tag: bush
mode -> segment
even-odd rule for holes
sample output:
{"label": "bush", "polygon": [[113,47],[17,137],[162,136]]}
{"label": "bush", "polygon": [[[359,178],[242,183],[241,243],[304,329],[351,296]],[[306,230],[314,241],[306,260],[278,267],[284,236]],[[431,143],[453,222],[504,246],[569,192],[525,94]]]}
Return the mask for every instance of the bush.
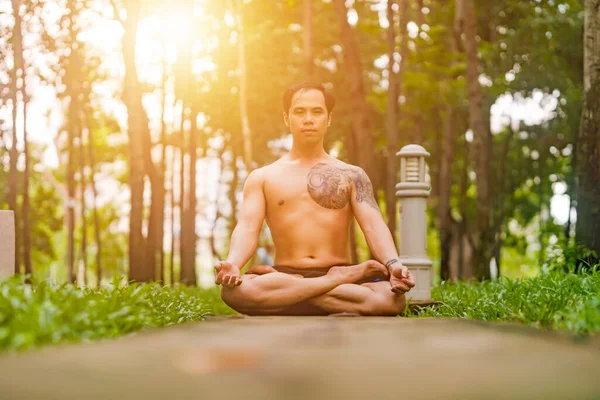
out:
{"label": "bush", "polygon": [[549,250],[546,261],[542,267],[543,271],[561,270],[565,272],[586,273],[600,270],[600,259],[595,251],[589,249],[583,246],[570,243],[564,239]]}

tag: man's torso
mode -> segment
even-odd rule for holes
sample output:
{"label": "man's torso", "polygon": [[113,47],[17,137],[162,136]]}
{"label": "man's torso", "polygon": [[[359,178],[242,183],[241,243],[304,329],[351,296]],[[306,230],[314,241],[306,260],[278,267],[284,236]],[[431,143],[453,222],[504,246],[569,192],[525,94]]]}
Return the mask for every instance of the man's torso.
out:
{"label": "man's torso", "polygon": [[272,234],[275,247],[274,265],[298,268],[320,268],[350,263],[349,232],[353,217],[350,200],[352,176],[356,174],[356,168],[333,158],[310,166],[289,161],[284,158],[268,166],[263,171],[263,191],[266,203],[266,219]]}

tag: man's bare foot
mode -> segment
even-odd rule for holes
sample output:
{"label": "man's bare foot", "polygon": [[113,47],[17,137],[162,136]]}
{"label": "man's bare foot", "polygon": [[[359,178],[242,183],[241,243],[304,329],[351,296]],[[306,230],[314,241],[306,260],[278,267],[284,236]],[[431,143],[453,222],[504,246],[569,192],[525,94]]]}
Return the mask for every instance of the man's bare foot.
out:
{"label": "man's bare foot", "polygon": [[379,278],[386,278],[389,276],[386,267],[382,264],[374,260],[369,260],[360,264],[348,266],[335,266],[330,268],[327,274],[329,276],[338,277],[349,283],[353,283],[358,281]]}

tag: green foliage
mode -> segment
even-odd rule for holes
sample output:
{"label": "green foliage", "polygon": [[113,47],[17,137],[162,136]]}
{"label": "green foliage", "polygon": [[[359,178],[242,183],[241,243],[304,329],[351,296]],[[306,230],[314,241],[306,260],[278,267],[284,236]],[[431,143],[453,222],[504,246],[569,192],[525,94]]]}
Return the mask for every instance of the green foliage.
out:
{"label": "green foliage", "polygon": [[580,273],[584,273],[600,269],[600,259],[596,252],[576,243],[571,243],[563,239],[557,245],[553,246],[548,250],[545,262],[542,267],[544,271],[560,271]]}
{"label": "green foliage", "polygon": [[201,320],[208,315],[235,313],[220,300],[217,288],[206,290],[188,287],[163,287],[157,284],[120,284],[115,280],[112,285],[104,286],[99,289],[84,289],[71,285],[52,286],[46,281],[32,284],[23,284],[23,278],[18,276],[0,283],[0,349],[11,350],[23,350],[43,345],[96,340],[103,338],[112,338],[152,327],[160,327],[175,324]]}
{"label": "green foliage", "polygon": [[445,282],[433,289],[431,298],[443,304],[428,308],[409,316],[428,317],[451,317],[493,321],[513,321],[539,328],[567,331],[583,335],[600,332],[600,272],[584,274],[565,273],[561,271],[550,271],[533,278],[517,279],[502,278],[494,281],[467,283],[467,282],[449,283]]}
{"label": "green foliage", "polygon": [[[489,161],[494,233],[502,250],[502,275],[517,265],[529,266],[534,241],[540,241],[540,263],[548,243],[560,237],[562,228],[547,216],[555,183],[565,182],[570,196],[574,186],[572,165],[574,142],[579,126],[582,97],[582,1],[501,0],[494,2],[476,2],[479,65],[484,84],[486,122],[490,119],[489,107],[501,96],[511,96],[515,104],[541,97],[553,119],[530,127],[523,122],[514,132],[509,128],[493,134],[492,156]],[[160,103],[163,94],[158,72],[162,67],[163,47],[176,58],[165,61],[167,88],[166,115],[181,113],[176,101],[181,100],[206,119],[197,136],[204,155],[241,154],[240,92],[238,51],[239,27],[223,18],[227,11],[243,16],[248,109],[255,161],[260,165],[274,161],[269,142],[288,134],[281,117],[281,93],[293,83],[306,79],[304,2],[296,0],[253,0],[234,3],[222,1],[198,1],[205,12],[192,17],[191,40],[170,42],[169,36],[153,32],[137,39],[142,47],[152,42],[157,51],[152,60],[139,58],[139,76],[145,107]],[[47,11],[44,1],[23,11],[30,18],[25,25],[43,31],[33,48],[27,44],[26,63],[32,64],[31,55],[48,54],[48,72],[34,71],[47,84],[53,86],[61,101],[71,97],[74,83],[81,92],[80,105],[94,154],[93,170],[101,199],[110,198],[110,203],[98,202],[104,277],[126,272],[127,240],[123,200],[108,191],[125,191],[128,180],[128,130],[111,103],[122,101],[122,74],[100,67],[101,62],[121,51],[119,46],[98,47],[82,38],[93,29],[102,29],[114,16],[100,1],[79,2],[73,10],[61,5],[55,9],[56,19],[37,19]],[[463,133],[468,129],[464,47],[454,41],[455,1],[428,0],[412,3],[407,17],[396,13],[397,46],[400,50],[399,19],[406,17],[412,28],[406,44],[397,131],[400,146],[417,141],[430,150],[429,164],[433,187],[431,204],[436,204],[443,150],[442,131],[449,114],[453,116],[455,145],[451,170],[451,212],[455,224],[465,221],[465,227],[472,235],[478,203],[471,163],[473,152]],[[66,181],[66,128],[73,129],[67,101],[62,103],[64,125],[54,140],[60,163],[54,170],[40,161],[42,153],[32,141],[31,212],[31,238],[34,270],[38,278],[49,275],[63,282],[66,245],[61,190]],[[313,80],[329,84],[337,99],[332,125],[325,139],[326,148],[336,147],[342,160],[348,160],[352,107],[348,76],[352,66],[346,65],[337,16],[331,0],[313,1],[312,34]],[[370,122],[380,174],[370,178],[382,181],[386,156],[387,66],[381,59],[386,53],[385,2],[355,1],[346,3],[358,15],[355,30],[367,99],[371,108]],[[6,208],[8,162],[5,148],[10,141],[9,111],[9,86],[0,95],[0,156],[4,161],[0,176],[0,207]],[[163,1],[140,2],[142,18],[161,18],[172,11]],[[167,146],[180,147],[178,118],[166,117]],[[92,214],[87,206],[88,266],[93,273],[95,265]],[[161,114],[147,107],[152,140],[157,144]],[[363,235],[358,236],[360,260],[370,257]],[[81,223],[76,215],[75,249],[81,249]],[[439,264],[434,237],[430,231],[430,256]],[[431,227],[438,225],[438,209],[430,207]],[[58,184],[50,184],[45,176],[35,170],[51,172]],[[77,142],[71,159],[76,167],[80,161]],[[190,68],[199,61],[209,61],[212,67]],[[10,63],[0,64],[0,70],[9,77]],[[75,20],[75,31],[69,31],[68,14]],[[8,57],[11,52],[8,41],[0,53]],[[225,178],[231,162],[221,163]],[[0,27],[8,38],[12,27]],[[242,188],[244,173],[234,190]],[[23,185],[20,171],[17,185]]]}

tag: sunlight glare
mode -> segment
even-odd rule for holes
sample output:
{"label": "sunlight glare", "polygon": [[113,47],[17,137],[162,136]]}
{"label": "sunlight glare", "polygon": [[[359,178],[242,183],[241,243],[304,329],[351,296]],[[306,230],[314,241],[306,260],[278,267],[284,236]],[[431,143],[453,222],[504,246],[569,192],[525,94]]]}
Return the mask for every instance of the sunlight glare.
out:
{"label": "sunlight glare", "polygon": [[224,20],[227,26],[231,28],[235,26],[235,20],[231,12],[229,10],[225,12]]}

